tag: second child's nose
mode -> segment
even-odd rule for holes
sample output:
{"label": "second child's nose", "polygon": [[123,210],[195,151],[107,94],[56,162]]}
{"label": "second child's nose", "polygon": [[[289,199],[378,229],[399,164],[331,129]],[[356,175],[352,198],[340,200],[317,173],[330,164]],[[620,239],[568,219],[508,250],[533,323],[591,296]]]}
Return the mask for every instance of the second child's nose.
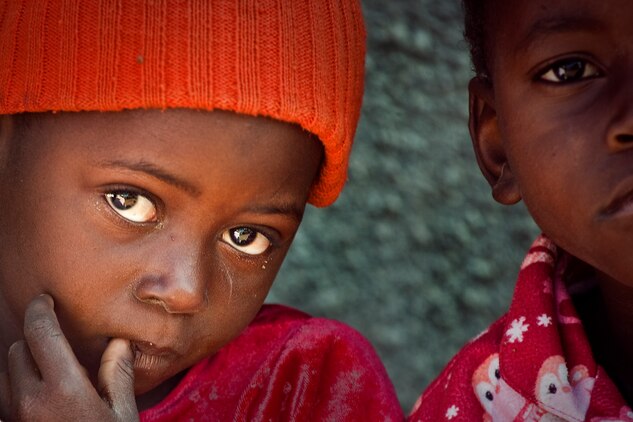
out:
{"label": "second child's nose", "polygon": [[624,86],[620,86],[617,92],[613,92],[610,106],[611,120],[607,132],[607,145],[610,152],[620,152],[633,148],[633,79],[627,75],[622,79],[626,80]]}
{"label": "second child's nose", "polygon": [[200,259],[194,248],[186,248],[175,245],[164,253],[159,253],[153,260],[156,264],[140,277],[134,287],[134,295],[139,301],[149,304],[162,307],[166,312],[176,314],[190,314],[197,313],[205,309],[208,304],[208,276]]}
{"label": "second child's nose", "polygon": [[621,152],[633,148],[633,116],[629,116],[627,121],[615,122],[612,126],[608,135],[607,141],[609,150],[612,152]]}

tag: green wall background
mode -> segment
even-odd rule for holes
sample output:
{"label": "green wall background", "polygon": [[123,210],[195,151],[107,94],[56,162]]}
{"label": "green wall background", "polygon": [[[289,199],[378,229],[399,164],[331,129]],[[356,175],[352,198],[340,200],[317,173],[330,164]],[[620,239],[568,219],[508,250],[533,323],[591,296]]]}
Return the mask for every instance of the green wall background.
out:
{"label": "green wall background", "polygon": [[366,89],[362,115],[351,159],[349,181],[337,204],[327,209],[309,208],[291,251],[267,301],[289,304],[315,315],[339,319],[357,328],[374,344],[396,386],[403,408],[408,411],[420,393],[467,340],[479,333],[507,309],[521,258],[538,232],[522,205],[503,207],[492,200],[488,186],[477,168],[467,130],[467,83],[472,74],[466,45],[462,38],[462,11],[458,0],[362,0],[368,34]]}

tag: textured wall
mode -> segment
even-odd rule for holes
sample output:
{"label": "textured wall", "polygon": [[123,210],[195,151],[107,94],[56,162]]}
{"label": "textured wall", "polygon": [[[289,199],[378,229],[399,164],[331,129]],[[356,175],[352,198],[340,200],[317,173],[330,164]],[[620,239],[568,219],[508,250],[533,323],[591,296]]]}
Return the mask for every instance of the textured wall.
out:
{"label": "textured wall", "polygon": [[396,386],[403,406],[408,411],[415,399],[465,341],[479,333],[507,308],[521,258],[538,231],[521,205],[506,208],[493,202],[487,185],[476,166],[467,131],[467,82],[471,75],[466,45],[462,39],[461,8],[458,0],[363,0],[368,32],[368,53],[364,109],[352,157],[348,184],[338,202],[329,209],[310,209],[268,301],[289,304],[319,316],[337,318],[357,328],[373,342]]}

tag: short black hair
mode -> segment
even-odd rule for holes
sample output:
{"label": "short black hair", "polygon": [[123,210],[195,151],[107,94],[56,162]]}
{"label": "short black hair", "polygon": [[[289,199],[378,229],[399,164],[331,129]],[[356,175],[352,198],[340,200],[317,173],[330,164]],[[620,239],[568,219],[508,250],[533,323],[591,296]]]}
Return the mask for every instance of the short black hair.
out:
{"label": "short black hair", "polygon": [[489,77],[489,70],[487,65],[485,49],[486,44],[484,26],[485,28],[485,6],[486,0],[462,0],[462,5],[464,12],[464,36],[469,45],[471,58],[473,69],[477,76],[486,78]]}

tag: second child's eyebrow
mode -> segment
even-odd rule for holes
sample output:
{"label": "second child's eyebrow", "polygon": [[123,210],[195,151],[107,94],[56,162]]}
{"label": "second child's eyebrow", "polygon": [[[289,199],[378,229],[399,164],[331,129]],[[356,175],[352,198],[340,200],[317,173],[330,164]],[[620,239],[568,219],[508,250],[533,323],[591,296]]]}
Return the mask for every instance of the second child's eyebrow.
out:
{"label": "second child's eyebrow", "polygon": [[591,18],[580,16],[560,16],[562,17],[545,18],[535,21],[529,28],[526,35],[520,41],[517,45],[516,51],[526,50],[541,39],[554,34],[577,32],[596,32],[604,29],[605,25],[600,21]]}
{"label": "second child's eyebrow", "polygon": [[109,168],[116,168],[134,171],[144,173],[161,181],[176,187],[186,192],[194,197],[198,197],[201,193],[197,187],[186,181],[151,163],[144,161],[110,160],[112,161],[102,161],[97,163],[97,166]]}

